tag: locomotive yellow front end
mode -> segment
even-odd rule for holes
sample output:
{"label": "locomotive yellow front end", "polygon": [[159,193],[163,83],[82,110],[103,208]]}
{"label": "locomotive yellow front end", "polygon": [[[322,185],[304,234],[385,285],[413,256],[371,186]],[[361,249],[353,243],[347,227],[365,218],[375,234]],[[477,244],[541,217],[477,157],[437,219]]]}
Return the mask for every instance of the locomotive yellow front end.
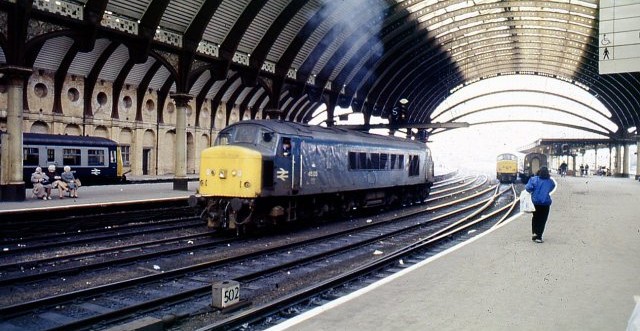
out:
{"label": "locomotive yellow front end", "polygon": [[241,146],[223,145],[209,148],[204,150],[201,155],[200,177],[198,195],[191,197],[190,204],[195,207],[203,207],[201,217],[207,220],[209,227],[234,229],[245,222],[250,217],[254,201],[261,194],[262,170],[262,155],[257,151]]}
{"label": "locomotive yellow front end", "polygon": [[200,184],[199,192],[202,196],[209,197],[223,197],[254,198],[260,195],[262,170],[261,172],[262,157],[259,152],[245,147],[227,145],[225,146],[218,146],[206,149],[201,153]]}

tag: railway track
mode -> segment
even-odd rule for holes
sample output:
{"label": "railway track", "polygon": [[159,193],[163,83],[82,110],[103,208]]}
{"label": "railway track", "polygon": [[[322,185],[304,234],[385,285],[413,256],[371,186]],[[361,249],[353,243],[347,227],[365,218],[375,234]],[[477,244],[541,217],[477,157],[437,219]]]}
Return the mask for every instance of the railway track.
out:
{"label": "railway track", "polygon": [[70,208],[44,208],[33,210],[28,209],[13,211],[4,211],[0,213],[3,220],[3,225],[0,231],[4,246],[15,244],[30,237],[45,237],[55,233],[60,234],[90,231],[96,229],[102,230],[107,226],[119,226],[130,223],[134,220],[140,223],[148,222],[157,219],[177,218],[187,216],[193,216],[193,210],[187,206],[186,198],[177,198],[173,199],[165,199],[161,201],[147,201],[123,203],[115,203],[100,205],[83,205]]}
{"label": "railway track", "polygon": [[[125,266],[134,261],[148,261],[149,266],[166,265],[162,261],[161,257],[173,256],[179,259],[181,254],[205,256],[222,254],[218,250],[222,249],[239,239],[231,238],[214,239],[207,233],[198,233],[191,235],[162,237],[145,241],[145,234],[159,233],[158,225],[164,225],[164,221],[140,228],[134,227],[123,232],[128,235],[132,231],[138,232],[139,236],[134,237],[136,244],[124,245],[112,245],[104,249],[105,244],[97,241],[93,234],[88,237],[95,241],[93,246],[84,246],[81,252],[77,252],[76,244],[87,242],[87,238],[83,237],[69,240],[65,249],[52,251],[45,254],[39,251],[28,255],[20,254],[11,257],[5,256],[0,265],[0,286],[24,284],[64,277],[66,284],[72,283],[76,273],[110,267],[110,271],[122,277],[113,276],[108,278],[111,282],[120,280],[126,276],[131,277],[141,276],[150,268],[140,268],[139,272],[134,274],[130,271],[124,271],[116,272],[120,266]],[[115,243],[123,242],[123,238],[119,238],[114,234],[104,235],[105,240],[112,240],[116,238]],[[98,276],[83,281],[98,285],[102,280]],[[20,301],[29,299],[24,297],[8,296],[8,300]],[[428,212],[439,208],[427,208]],[[246,240],[242,245],[250,245]],[[192,227],[191,221],[188,226]]]}
{"label": "railway track", "polygon": [[[165,246],[172,243],[180,247],[180,242],[192,244],[187,249],[215,246],[217,242],[208,240],[210,236],[202,226],[202,222],[198,219],[173,218],[149,223],[140,223],[111,226],[72,233],[55,234],[11,241],[5,245],[4,251],[12,253],[0,255],[0,286],[18,281],[24,282],[51,277],[57,274],[67,274],[71,271],[86,270],[105,266],[109,263],[125,263],[140,258],[151,258],[156,256],[178,252],[184,249],[179,247],[164,249],[156,248],[161,245]],[[471,177],[454,181],[457,183],[467,181],[464,186],[470,186],[477,179]],[[146,251],[137,255],[132,255],[132,251]],[[119,257],[107,259],[110,255]],[[201,242],[194,246],[193,242]],[[441,195],[440,200],[446,197]],[[144,247],[157,247],[152,249]]]}
{"label": "railway track", "polygon": [[[342,261],[362,261],[362,257],[371,258],[371,250],[382,242],[386,243],[382,249],[388,251],[399,243],[432,237],[447,227],[439,219],[452,219],[453,212],[441,212],[440,218],[434,212],[453,208],[444,202],[441,207],[420,205],[412,212],[395,212],[394,216],[381,217],[374,222],[365,221],[363,226],[298,241],[291,240],[284,244],[272,244],[265,248],[265,242],[254,242],[255,247],[235,256],[215,259],[216,254],[208,254],[206,248],[202,251],[191,249],[198,255],[207,255],[208,261],[172,269],[153,272],[149,270],[148,275],[131,278],[98,286],[79,286],[70,292],[57,295],[42,293],[42,297],[23,303],[4,305],[0,310],[1,321],[7,325],[21,325],[31,323],[29,329],[65,329],[83,328],[103,320],[118,321],[117,317],[128,316],[144,310],[159,317],[180,316],[180,311],[190,311],[189,315],[197,314],[197,310],[210,313],[210,284],[213,279],[233,279],[241,281],[244,293],[249,297],[256,298],[256,303],[274,294],[269,294],[273,284],[260,284],[259,279],[272,277],[272,283],[283,285],[287,281],[277,281],[275,276],[264,276],[281,274],[288,269],[289,276],[294,268],[308,268],[312,274],[327,274],[327,272],[317,272],[318,267],[308,267],[314,263],[327,264],[327,260],[337,259],[337,255],[343,255]],[[65,286],[69,287],[69,283],[79,284],[101,270],[96,269],[109,267],[110,271],[117,270],[117,264],[128,263],[136,259],[132,257],[130,261],[106,263],[101,266],[90,266],[79,270],[74,280],[68,277]],[[14,279],[14,285],[0,287],[0,292],[11,292],[18,280]],[[472,215],[475,207],[467,207],[456,213]],[[154,262],[135,263],[138,269],[147,267]],[[185,251],[176,250],[172,256],[179,259]],[[172,313],[165,313],[166,309],[157,309],[168,305],[173,306]],[[127,298],[128,303],[122,307],[113,304],[122,302],[122,298]],[[41,284],[29,286],[46,287],[47,280],[40,280]],[[480,190],[479,196],[488,194],[486,190]],[[250,244],[238,242],[233,247]],[[430,219],[424,216],[430,214]]]}
{"label": "railway track", "polygon": [[[370,280],[380,279],[421,261],[459,243],[467,240],[490,227],[494,227],[498,225],[514,212],[517,200],[515,189],[511,185],[510,189],[499,192],[496,186],[496,194],[489,200],[493,201],[504,193],[510,192],[512,198],[510,202],[478,217],[480,213],[487,211],[490,202],[470,215],[461,218],[427,237],[403,246],[384,256],[320,282],[313,283],[290,294],[282,296],[276,299],[199,328],[198,331],[244,329],[261,330],[277,324],[298,314],[366,286],[370,284]],[[479,231],[467,230],[477,226]]]}

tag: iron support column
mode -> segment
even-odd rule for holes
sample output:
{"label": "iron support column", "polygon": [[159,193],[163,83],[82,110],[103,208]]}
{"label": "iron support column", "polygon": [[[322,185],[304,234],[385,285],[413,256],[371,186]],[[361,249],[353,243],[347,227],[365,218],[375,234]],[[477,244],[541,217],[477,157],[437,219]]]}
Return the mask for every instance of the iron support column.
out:
{"label": "iron support column", "polygon": [[4,75],[8,83],[7,90],[7,131],[2,133],[2,146],[1,157],[2,157],[0,173],[0,201],[24,201],[26,196],[23,175],[23,107],[24,83],[28,79],[32,72],[31,68],[11,66],[0,67],[0,72]]}
{"label": "iron support column", "polygon": [[629,151],[630,147],[626,142],[623,146],[624,150],[624,152],[622,160],[622,176],[628,178],[629,176],[629,157],[630,159]]}
{"label": "iron support column", "polygon": [[615,153],[613,175],[616,176],[620,176],[621,172],[621,148],[620,144],[616,144],[615,149],[616,153]]}
{"label": "iron support column", "polygon": [[187,149],[186,130],[186,113],[188,104],[192,97],[191,95],[185,94],[179,94],[177,93],[170,96],[176,102],[176,138],[174,166],[175,170],[175,175],[173,181],[173,189],[177,190],[188,191],[188,180],[186,176]]}

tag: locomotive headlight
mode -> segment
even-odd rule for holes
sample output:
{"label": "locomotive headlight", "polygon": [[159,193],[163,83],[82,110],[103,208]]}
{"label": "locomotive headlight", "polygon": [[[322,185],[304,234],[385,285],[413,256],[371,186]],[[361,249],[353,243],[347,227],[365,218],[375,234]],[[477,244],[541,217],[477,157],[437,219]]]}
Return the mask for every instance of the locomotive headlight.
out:
{"label": "locomotive headlight", "polygon": [[251,183],[249,182],[244,182],[244,187],[248,189],[249,188],[251,187]]}
{"label": "locomotive headlight", "polygon": [[235,169],[231,171],[231,174],[234,178],[237,174],[237,171]]}
{"label": "locomotive headlight", "polygon": [[226,178],[226,170],[220,170],[219,173],[219,178],[224,179]]}

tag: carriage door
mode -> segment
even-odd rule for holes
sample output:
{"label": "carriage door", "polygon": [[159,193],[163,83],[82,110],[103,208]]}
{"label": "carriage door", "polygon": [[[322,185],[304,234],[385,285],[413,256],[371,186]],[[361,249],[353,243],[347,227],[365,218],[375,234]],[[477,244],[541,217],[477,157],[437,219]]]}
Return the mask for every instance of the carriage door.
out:
{"label": "carriage door", "polygon": [[282,137],[280,142],[275,170],[276,182],[281,191],[289,192],[292,194],[298,194],[300,187],[300,140],[288,137]]}
{"label": "carriage door", "polygon": [[531,173],[530,175],[532,176],[536,174],[540,168],[541,165],[539,164],[541,163],[539,158],[537,157],[533,157],[535,158],[532,158],[530,163],[531,163],[530,167],[531,169]]}

